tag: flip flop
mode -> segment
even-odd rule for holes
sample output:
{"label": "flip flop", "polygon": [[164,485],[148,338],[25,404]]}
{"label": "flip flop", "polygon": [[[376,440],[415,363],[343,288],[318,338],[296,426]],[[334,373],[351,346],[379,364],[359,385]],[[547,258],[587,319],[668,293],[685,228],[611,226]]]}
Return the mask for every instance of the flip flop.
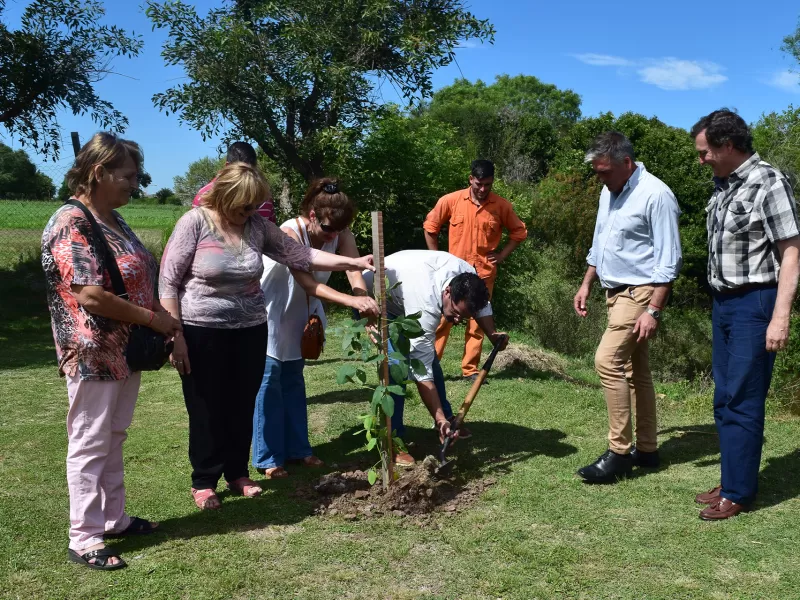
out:
{"label": "flip flop", "polygon": [[289,473],[282,467],[278,466],[279,467],[275,467],[264,469],[257,469],[260,474],[264,475],[266,479],[276,479],[285,478],[289,477]]}
{"label": "flip flop", "polygon": [[249,498],[260,496],[263,491],[261,487],[253,481],[247,477],[241,477],[231,482],[227,482],[226,485],[234,495],[241,495]]}
{"label": "flip flop", "polygon": [[192,488],[191,491],[192,495],[197,507],[201,510],[216,510],[221,508],[221,502],[213,489],[198,489]]}
{"label": "flip flop", "polygon": [[132,517],[129,526],[124,530],[120,532],[113,532],[105,533],[104,538],[114,538],[132,535],[147,535],[153,533],[158,530],[158,525],[153,526],[150,521],[136,517]]}
{"label": "flip flop", "polygon": [[[111,548],[106,547],[94,550],[81,554],[71,549],[68,549],[68,556],[70,561],[84,565],[92,569],[101,570],[114,570],[126,567],[127,563]],[[109,564],[109,558],[116,558],[120,561],[115,564]],[[95,563],[88,562],[94,558]]]}

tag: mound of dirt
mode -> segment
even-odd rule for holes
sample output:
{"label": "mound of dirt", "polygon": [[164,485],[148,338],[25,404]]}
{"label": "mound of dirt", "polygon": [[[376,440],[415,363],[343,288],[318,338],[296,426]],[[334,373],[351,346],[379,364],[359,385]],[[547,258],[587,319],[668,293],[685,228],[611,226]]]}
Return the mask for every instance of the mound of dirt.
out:
{"label": "mound of dirt", "polygon": [[453,513],[462,510],[474,502],[486,488],[496,483],[496,479],[488,478],[459,484],[453,480],[437,480],[431,474],[437,463],[435,458],[430,457],[412,468],[399,470],[400,477],[385,493],[379,480],[373,487],[369,484],[366,472],[359,470],[342,472],[338,471],[327,474],[316,481],[304,496],[316,503],[315,514],[334,516],[338,515],[348,520],[384,515],[392,515],[401,517],[412,516],[417,517],[439,512]]}
{"label": "mound of dirt", "polygon": [[554,374],[566,380],[572,379],[565,371],[564,361],[558,357],[537,349],[521,344],[510,343],[506,349],[498,354],[493,364],[492,370],[497,371],[516,368]]}

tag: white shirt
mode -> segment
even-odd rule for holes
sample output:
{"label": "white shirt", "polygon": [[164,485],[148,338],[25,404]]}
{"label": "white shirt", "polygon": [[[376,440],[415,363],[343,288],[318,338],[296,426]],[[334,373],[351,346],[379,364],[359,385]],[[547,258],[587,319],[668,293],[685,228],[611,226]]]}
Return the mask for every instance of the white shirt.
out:
{"label": "white shirt", "polygon": [[[301,340],[303,331],[310,315],[315,313],[320,316],[324,329],[327,321],[322,302],[316,297],[308,297],[303,288],[297,283],[287,267],[275,262],[264,254],[263,258],[264,272],[260,283],[266,302],[267,319],[269,331],[267,350],[267,356],[282,361],[301,360]],[[307,229],[300,217],[301,231],[298,231],[297,220],[292,218],[282,224],[280,228],[288,228],[297,233],[299,238],[306,246],[310,246]],[[312,271],[312,276],[320,283],[326,284],[331,273],[327,271]],[[338,236],[331,242],[325,243],[320,250],[334,254],[338,247]]]}
{"label": "white shirt", "polygon": [[[419,320],[424,335],[410,340],[410,358],[418,359],[425,365],[426,373],[419,375],[410,372],[410,378],[419,381],[430,381],[434,378],[432,368],[435,355],[435,334],[443,315],[442,294],[455,276],[464,273],[476,273],[476,269],[465,261],[446,252],[425,250],[406,250],[387,256],[384,260],[385,272],[390,287],[400,282],[399,286],[389,292],[387,299],[387,310],[388,314],[408,316],[418,312],[422,313]],[[373,272],[365,271],[364,276],[368,289],[372,290],[373,282]],[[492,315],[491,303],[473,316],[482,317]]]}
{"label": "white shirt", "polygon": [[667,185],[647,171],[642,163],[636,162],[637,167],[619,194],[613,194],[605,186],[601,193],[592,247],[587,257],[587,264],[596,267],[598,277],[604,288],[613,288],[623,285],[640,285],[652,283],[669,283],[677,278],[682,262],[678,220],[681,213],[675,197]]}

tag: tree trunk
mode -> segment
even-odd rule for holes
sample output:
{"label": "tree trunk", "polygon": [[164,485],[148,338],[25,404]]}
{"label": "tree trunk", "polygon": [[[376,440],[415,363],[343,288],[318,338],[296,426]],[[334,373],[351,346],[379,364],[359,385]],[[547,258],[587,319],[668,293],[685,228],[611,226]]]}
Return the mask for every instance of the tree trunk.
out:
{"label": "tree trunk", "polygon": [[291,193],[290,184],[288,178],[284,177],[282,179],[282,186],[279,203],[281,209],[285,214],[290,215],[292,214],[291,197]]}

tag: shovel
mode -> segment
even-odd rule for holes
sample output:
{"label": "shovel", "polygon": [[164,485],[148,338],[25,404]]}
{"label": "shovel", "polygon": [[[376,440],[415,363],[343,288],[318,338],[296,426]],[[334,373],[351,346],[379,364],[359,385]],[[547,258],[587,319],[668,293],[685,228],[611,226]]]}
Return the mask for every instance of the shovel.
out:
{"label": "shovel", "polygon": [[[489,356],[486,360],[471,387],[457,415],[451,425],[451,432],[456,432],[461,427],[468,412],[472,404],[489,372],[501,346],[506,340],[507,336],[503,335],[496,342]],[[433,473],[438,477],[442,477],[447,476],[451,472],[456,459],[446,460],[446,453],[453,438],[449,435],[444,441],[438,455],[439,463]]]}

